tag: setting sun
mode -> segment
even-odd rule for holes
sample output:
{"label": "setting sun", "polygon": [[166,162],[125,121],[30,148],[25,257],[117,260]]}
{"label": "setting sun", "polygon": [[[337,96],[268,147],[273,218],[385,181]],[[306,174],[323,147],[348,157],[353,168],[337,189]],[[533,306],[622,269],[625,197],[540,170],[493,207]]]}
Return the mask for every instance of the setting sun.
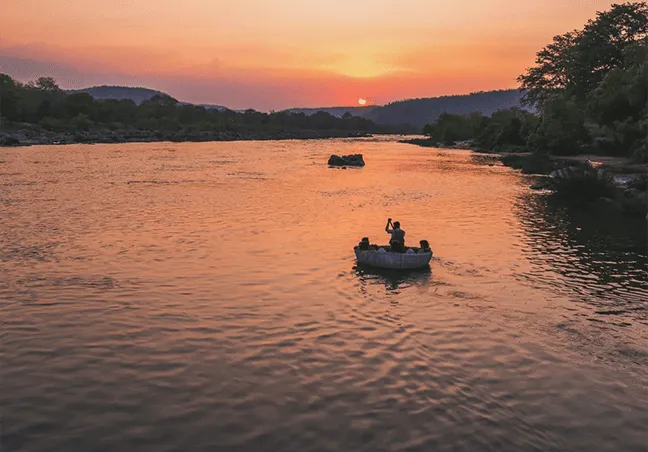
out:
{"label": "setting sun", "polygon": [[357,102],[358,102],[359,105],[365,105],[367,102],[367,100],[363,98],[359,98]]}

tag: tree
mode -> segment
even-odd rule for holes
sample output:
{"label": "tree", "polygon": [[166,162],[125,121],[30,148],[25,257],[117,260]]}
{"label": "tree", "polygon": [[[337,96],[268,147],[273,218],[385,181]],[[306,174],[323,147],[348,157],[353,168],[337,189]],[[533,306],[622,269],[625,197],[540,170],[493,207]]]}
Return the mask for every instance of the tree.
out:
{"label": "tree", "polygon": [[573,69],[575,74],[576,94],[583,97],[593,90],[603,79],[608,72],[614,69],[627,69],[626,62],[626,49],[631,46],[646,39],[648,35],[648,4],[644,2],[635,2],[635,3],[613,4],[611,11],[597,12],[597,19],[588,21],[575,47],[576,64]]}
{"label": "tree", "polygon": [[601,125],[609,126],[615,121],[631,118],[636,121],[643,116],[648,104],[648,47],[644,44],[636,44],[627,48],[624,53],[623,68],[616,68],[609,71],[593,91],[588,100],[588,114]]}
{"label": "tree", "polygon": [[592,140],[602,150],[628,156],[642,147],[643,118],[645,117],[648,100],[648,81],[646,77],[648,26],[648,6],[646,2],[613,4],[609,11],[598,12],[596,18],[589,21],[582,30],[577,30],[555,37],[553,42],[537,54],[536,65],[518,78],[525,95],[525,101],[538,107],[542,120],[536,131],[529,136],[528,143],[533,149],[559,153],[573,153]]}
{"label": "tree", "polygon": [[547,151],[562,155],[577,154],[585,143],[589,142],[590,138],[585,125],[585,116],[582,110],[573,99],[558,96],[544,102],[541,120],[535,133],[529,137],[531,147],[536,151]]}
{"label": "tree", "polygon": [[577,30],[555,37],[552,43],[537,53],[536,66],[527,70],[525,74],[517,77],[522,89],[526,91],[525,99],[528,103],[538,105],[557,93],[575,95],[581,101],[601,82],[607,72],[615,68],[624,68],[624,52],[626,48],[645,39],[648,35],[648,5],[644,2],[614,4],[610,11],[598,12],[596,19],[590,20],[582,30]]}
{"label": "tree", "polygon": [[82,114],[88,117],[91,115],[96,114],[95,100],[88,93],[77,93],[65,96],[65,108],[67,117],[72,118],[76,117],[78,115]]}
{"label": "tree", "polygon": [[557,92],[567,89],[573,82],[573,67],[575,63],[574,48],[580,36],[580,32],[573,31],[568,33],[554,37],[553,42],[537,53],[536,66],[527,70],[526,74],[522,75],[517,79],[525,93],[523,100],[528,104],[537,106]]}
{"label": "tree", "polygon": [[59,87],[55,81],[52,77],[41,77],[33,82],[29,82],[29,86],[43,91],[61,91]]}
{"label": "tree", "polygon": [[78,131],[85,131],[89,130],[92,124],[88,115],[83,113],[79,113],[79,114],[72,118],[70,122],[71,126]]}
{"label": "tree", "polygon": [[23,89],[21,85],[8,75],[4,74],[0,74],[0,117],[4,117],[8,121],[18,121],[21,113],[20,96],[20,91]]}

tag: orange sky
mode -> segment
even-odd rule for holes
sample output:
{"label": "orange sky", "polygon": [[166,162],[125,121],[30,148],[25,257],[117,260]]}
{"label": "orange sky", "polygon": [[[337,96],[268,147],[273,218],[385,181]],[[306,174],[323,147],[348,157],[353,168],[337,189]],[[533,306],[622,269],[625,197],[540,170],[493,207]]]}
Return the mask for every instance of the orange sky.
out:
{"label": "orange sky", "polygon": [[599,10],[606,10],[614,2],[595,0],[455,0],[451,2],[432,0],[9,0],[2,0],[0,19],[0,71],[24,81],[43,75],[53,75],[64,89],[100,84],[137,85],[160,89],[184,101],[221,104],[234,108],[278,109],[294,106],[354,105],[359,96],[379,104],[400,99],[516,87],[515,77],[533,62],[535,54],[556,35],[580,27]]}

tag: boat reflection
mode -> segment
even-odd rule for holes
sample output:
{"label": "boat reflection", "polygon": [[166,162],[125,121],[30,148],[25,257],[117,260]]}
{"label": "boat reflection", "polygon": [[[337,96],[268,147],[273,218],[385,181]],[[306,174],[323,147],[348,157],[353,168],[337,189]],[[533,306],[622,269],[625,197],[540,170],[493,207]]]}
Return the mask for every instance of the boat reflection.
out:
{"label": "boat reflection", "polygon": [[384,269],[357,264],[352,268],[360,284],[363,289],[373,285],[384,285],[387,291],[395,292],[406,287],[426,285],[430,283],[432,273],[430,266],[419,269],[409,270],[404,270]]}

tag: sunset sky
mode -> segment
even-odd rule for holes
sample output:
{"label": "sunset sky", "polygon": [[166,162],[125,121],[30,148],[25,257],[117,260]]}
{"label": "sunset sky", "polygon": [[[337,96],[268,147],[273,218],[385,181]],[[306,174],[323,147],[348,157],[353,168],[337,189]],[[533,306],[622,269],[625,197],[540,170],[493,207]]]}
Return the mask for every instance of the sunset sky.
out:
{"label": "sunset sky", "polygon": [[64,89],[106,84],[141,86],[162,90],[183,101],[220,104],[233,108],[279,109],[296,106],[356,105],[358,98],[367,98],[373,105],[401,99],[516,87],[515,77],[533,63],[535,54],[555,36],[579,27],[615,2],[595,0],[455,0],[451,2],[434,0],[91,0],[3,0],[0,15],[0,70],[24,82],[40,76],[53,76]]}

